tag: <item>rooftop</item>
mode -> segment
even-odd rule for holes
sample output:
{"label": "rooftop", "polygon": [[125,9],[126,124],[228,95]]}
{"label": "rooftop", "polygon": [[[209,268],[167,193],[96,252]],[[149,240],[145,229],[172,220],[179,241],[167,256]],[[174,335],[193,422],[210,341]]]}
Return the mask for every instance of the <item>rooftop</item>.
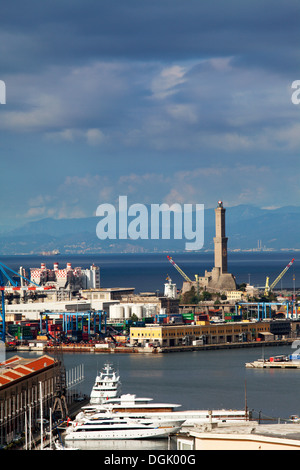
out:
{"label": "rooftop", "polygon": [[0,390],[3,385],[12,384],[16,380],[21,379],[33,373],[35,373],[55,364],[55,360],[51,357],[47,355],[42,356],[34,359],[27,359],[19,356],[15,356],[1,363],[0,364]]}
{"label": "rooftop", "polygon": [[250,435],[289,439],[298,440],[300,445],[300,422],[292,423],[262,424],[259,424],[255,421],[241,421],[243,422],[229,423],[221,423],[215,424],[211,427],[207,424],[200,426],[196,426],[190,429],[190,435],[197,436],[210,434],[213,435],[232,435],[236,434],[241,435]]}

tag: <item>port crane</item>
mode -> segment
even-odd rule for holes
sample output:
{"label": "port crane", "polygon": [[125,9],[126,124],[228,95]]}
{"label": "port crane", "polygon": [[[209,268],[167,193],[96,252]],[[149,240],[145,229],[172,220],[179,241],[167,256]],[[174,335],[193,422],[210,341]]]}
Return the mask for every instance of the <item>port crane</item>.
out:
{"label": "port crane", "polygon": [[168,256],[167,257],[170,262],[177,270],[183,277],[186,281],[192,283],[191,279],[184,273],[180,267],[176,264],[172,258],[173,257]]}
{"label": "port crane", "polygon": [[266,295],[270,294],[269,293],[281,279],[287,271],[292,265],[294,261],[294,257],[277,277],[271,285],[269,287],[269,277],[266,278],[266,282],[264,294]]}
{"label": "port crane", "polygon": [[[41,286],[23,276],[19,273],[16,272],[4,264],[0,262],[0,290],[2,299],[1,300],[0,325],[0,339],[5,343],[6,334],[5,317],[5,292],[11,293],[15,291],[43,291],[51,289],[55,289],[55,286]],[[16,276],[26,282],[26,285],[19,286],[17,281],[12,278],[16,277]]]}

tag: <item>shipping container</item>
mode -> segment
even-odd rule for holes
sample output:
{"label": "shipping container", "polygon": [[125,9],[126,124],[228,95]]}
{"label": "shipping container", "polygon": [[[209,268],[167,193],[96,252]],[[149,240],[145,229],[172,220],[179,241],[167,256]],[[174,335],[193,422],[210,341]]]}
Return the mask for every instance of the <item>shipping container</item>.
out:
{"label": "shipping container", "polygon": [[154,317],[145,317],[144,320],[146,324],[153,324],[155,319]]}
{"label": "shipping container", "polygon": [[183,319],[194,320],[194,316],[195,316],[193,312],[189,312],[185,313],[182,313],[182,317]]}

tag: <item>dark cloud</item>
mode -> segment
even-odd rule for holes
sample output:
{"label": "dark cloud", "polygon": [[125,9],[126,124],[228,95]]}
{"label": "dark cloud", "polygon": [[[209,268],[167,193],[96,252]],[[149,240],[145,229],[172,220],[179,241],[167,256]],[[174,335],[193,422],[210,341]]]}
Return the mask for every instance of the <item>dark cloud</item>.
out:
{"label": "dark cloud", "polygon": [[[182,201],[215,204],[214,188],[229,205],[247,201],[264,205],[292,203],[299,198],[297,163],[300,143],[299,108],[291,103],[291,82],[299,78],[299,42],[300,6],[298,0],[114,0],[50,0],[15,1],[1,4],[0,27],[0,78],[7,84],[7,104],[0,108],[1,156],[6,163],[1,166],[2,190],[6,193],[13,184],[16,189],[9,200],[2,198],[2,217],[12,217],[12,213],[29,216],[92,214],[102,197],[107,201],[127,192],[139,202]],[[27,186],[24,194],[24,178]]]}
{"label": "dark cloud", "polygon": [[2,5],[0,22],[2,50],[2,68],[7,71],[42,67],[57,64],[77,64],[90,60],[124,59],[137,60],[183,60],[233,55],[244,61],[264,67],[270,67],[279,72],[287,71],[296,71],[299,66],[299,31],[300,9],[299,2],[292,0],[266,0],[262,1],[220,0],[211,1],[203,0],[154,0],[148,1],[134,0],[66,1],[68,0],[42,2],[34,0],[25,3],[17,0]]}

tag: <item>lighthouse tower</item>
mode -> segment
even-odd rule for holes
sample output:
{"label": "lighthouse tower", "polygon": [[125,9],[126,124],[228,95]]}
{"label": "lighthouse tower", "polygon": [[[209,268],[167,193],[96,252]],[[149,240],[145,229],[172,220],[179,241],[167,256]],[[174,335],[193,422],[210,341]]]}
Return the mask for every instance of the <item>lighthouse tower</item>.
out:
{"label": "lighthouse tower", "polygon": [[215,211],[215,226],[214,249],[214,266],[219,269],[219,273],[222,274],[227,273],[227,243],[228,239],[225,235],[225,213],[226,209],[223,206],[222,201],[218,201],[218,205]]}
{"label": "lighthouse tower", "polygon": [[[223,202],[218,200],[218,204],[215,210],[215,236],[213,240],[214,242],[214,266],[211,271],[205,270],[204,276],[198,276],[196,282],[193,282],[193,286],[198,288],[200,287],[211,292],[224,292],[232,290],[236,290],[236,284],[234,276],[228,272],[227,259],[227,243],[228,239],[225,232],[225,214],[226,210],[223,206]],[[191,289],[191,282],[188,282],[183,283],[182,294]]]}

